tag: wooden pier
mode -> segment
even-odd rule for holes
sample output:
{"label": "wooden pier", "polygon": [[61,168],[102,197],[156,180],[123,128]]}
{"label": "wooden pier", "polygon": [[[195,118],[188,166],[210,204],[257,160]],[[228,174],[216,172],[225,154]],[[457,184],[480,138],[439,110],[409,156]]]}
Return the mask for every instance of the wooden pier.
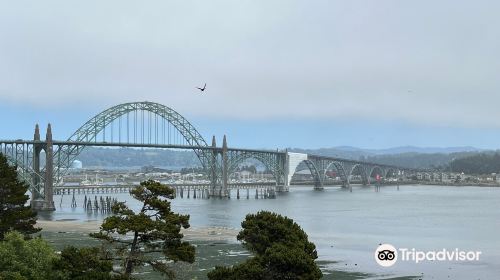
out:
{"label": "wooden pier", "polygon": [[[257,183],[232,183],[228,184],[228,198],[235,194],[237,199],[255,197],[256,199],[265,198],[276,198],[276,184],[272,182],[267,183],[259,182]],[[82,194],[96,194],[119,193],[127,193],[138,185],[131,184],[127,185],[109,185],[67,186],[60,186],[54,187],[54,194],[57,195]],[[175,197],[186,198],[201,199],[208,198],[212,196],[220,196],[220,194],[210,194],[211,185],[207,183],[205,184],[166,184],[170,187],[175,188]]]}

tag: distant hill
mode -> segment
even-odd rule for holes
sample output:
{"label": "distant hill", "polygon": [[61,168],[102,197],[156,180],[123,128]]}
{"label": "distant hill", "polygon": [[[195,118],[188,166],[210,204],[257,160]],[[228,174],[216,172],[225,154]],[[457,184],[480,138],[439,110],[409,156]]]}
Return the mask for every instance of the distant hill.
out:
{"label": "distant hill", "polygon": [[84,168],[93,167],[118,167],[131,167],[154,166],[177,170],[184,167],[197,167],[201,165],[196,155],[193,151],[158,149],[143,149],[121,148],[110,148],[88,147],[81,152],[77,159],[82,161]]}
{"label": "distant hill", "polygon": [[422,147],[406,146],[402,146],[404,147],[399,147],[387,149],[375,150],[369,150],[373,152],[380,155],[385,154],[402,154],[411,153],[432,154],[446,154],[466,152],[479,152],[484,150],[468,146],[464,147]]}
{"label": "distant hill", "polygon": [[365,150],[352,147],[337,147],[335,148],[330,148],[308,149],[292,148],[288,148],[288,151],[300,153],[314,154],[323,156],[336,157],[350,159],[357,159],[373,154]]}
{"label": "distant hill", "polygon": [[[341,147],[314,149],[306,149],[290,148],[289,151],[343,158],[375,162],[414,168],[433,168],[437,167],[446,168],[452,160],[463,158],[479,154],[483,150],[471,147],[429,148],[414,147],[410,146],[376,150],[377,149],[364,149],[346,146]],[[114,167],[130,167],[153,166],[174,169],[179,169],[183,167],[199,167],[200,163],[195,153],[192,151],[157,149],[108,148],[96,147],[88,147],[79,155],[78,160],[82,161],[84,167],[103,167],[107,168]],[[251,163],[259,165],[255,160]]]}
{"label": "distant hill", "polygon": [[479,154],[476,152],[457,152],[455,153],[410,153],[392,154],[369,156],[365,158],[366,161],[375,162],[384,164],[393,165],[411,168],[429,168],[447,170],[449,163],[453,160],[471,156]]}
{"label": "distant hill", "polygon": [[453,160],[474,155],[487,150],[470,147],[447,147],[443,148],[435,147],[421,147],[407,146],[384,149],[365,149],[347,146],[341,146],[340,147],[313,149],[303,149],[291,148],[290,151],[351,159],[356,160],[375,162],[385,164],[395,165],[412,168],[447,168],[449,163]]}
{"label": "distant hill", "polygon": [[418,153],[427,154],[440,153],[445,154],[465,152],[477,152],[486,151],[486,150],[473,147],[469,146],[459,147],[425,147],[405,146],[383,149],[366,149],[348,146],[339,146],[337,147],[327,148],[311,149],[289,148],[289,150],[299,152],[306,152],[311,154],[318,153],[322,155],[335,156],[345,155],[350,158],[356,158],[360,156],[386,155],[395,154]]}
{"label": "distant hill", "polygon": [[463,172],[467,174],[483,174],[500,173],[500,153],[497,152],[493,153],[483,153],[477,154],[462,158],[457,158],[452,160],[449,165],[451,171],[458,172]]}

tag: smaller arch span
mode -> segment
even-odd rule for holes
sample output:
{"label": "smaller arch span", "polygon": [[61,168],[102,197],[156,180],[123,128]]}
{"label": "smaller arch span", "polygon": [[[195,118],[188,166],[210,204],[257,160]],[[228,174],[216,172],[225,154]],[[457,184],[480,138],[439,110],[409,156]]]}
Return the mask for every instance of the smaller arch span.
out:
{"label": "smaller arch span", "polygon": [[332,166],[335,167],[336,172],[337,171],[340,178],[344,186],[348,184],[348,180],[346,172],[342,163],[337,161],[332,161],[334,162],[330,162],[326,167],[323,173],[323,177],[326,181],[327,175],[328,177],[328,172]]}
{"label": "smaller arch span", "polygon": [[305,159],[301,161],[297,165],[293,171],[293,172],[290,177],[291,179],[296,172],[297,172],[297,168],[303,163],[305,164],[311,175],[313,177],[315,189],[322,189],[323,185],[320,171],[314,162],[309,159]]}
{"label": "smaller arch span", "polygon": [[373,176],[375,173],[375,176],[378,175],[382,177],[384,177],[385,173],[383,168],[379,166],[373,166],[370,168],[370,172],[368,173],[369,177],[375,177]]}
{"label": "smaller arch span", "polygon": [[353,164],[349,171],[348,180],[348,184],[351,184],[352,176],[354,176],[353,172],[357,171],[359,172],[359,176],[361,176],[361,182],[364,184],[368,184],[369,180],[367,173],[366,168],[363,164],[359,163]]}
{"label": "smaller arch span", "polygon": [[284,176],[285,172],[280,165],[279,159],[277,155],[262,153],[254,153],[250,152],[248,153],[244,152],[235,156],[230,159],[228,166],[228,174],[233,174],[236,170],[239,165],[245,161],[249,159],[254,159],[260,162],[269,170],[270,170],[275,180],[277,185],[284,182]]}

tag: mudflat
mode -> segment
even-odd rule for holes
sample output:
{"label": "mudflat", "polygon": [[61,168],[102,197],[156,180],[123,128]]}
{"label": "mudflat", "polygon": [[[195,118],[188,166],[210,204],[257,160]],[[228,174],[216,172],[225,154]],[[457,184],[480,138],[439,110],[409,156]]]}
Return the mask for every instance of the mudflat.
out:
{"label": "mudflat", "polygon": [[[83,220],[62,219],[64,220],[46,221],[38,221],[36,225],[47,232],[57,232],[80,233],[89,233],[98,231],[102,222],[97,220]],[[181,230],[186,240],[209,241],[222,241],[232,243],[237,243],[236,237],[239,231],[239,230],[233,228],[219,227],[189,227],[191,228]]]}

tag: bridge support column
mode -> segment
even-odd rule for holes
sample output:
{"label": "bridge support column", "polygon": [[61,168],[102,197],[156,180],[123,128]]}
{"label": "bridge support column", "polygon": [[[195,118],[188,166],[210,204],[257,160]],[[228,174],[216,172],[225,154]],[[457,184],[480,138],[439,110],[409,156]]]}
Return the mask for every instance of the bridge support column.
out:
{"label": "bridge support column", "polygon": [[323,190],[323,183],[320,172],[321,168],[321,162],[319,161],[314,162],[310,159],[307,159],[309,160],[305,161],[309,169],[314,180],[314,190]]}
{"label": "bridge support column", "polygon": [[288,158],[287,154],[284,154],[276,157],[278,157],[279,167],[278,165],[277,170],[276,169],[275,174],[278,174],[276,180],[276,189],[275,187],[276,192],[288,192],[289,190],[289,185],[287,181],[288,173]]}
{"label": "bridge support column", "polygon": [[350,182],[351,176],[352,175],[346,175],[346,178],[344,182],[343,183],[343,187],[348,188],[351,193],[352,191],[352,186]]}
{"label": "bridge support column", "polygon": [[314,190],[323,190],[324,188],[323,189],[323,185],[321,181],[322,180],[316,180],[315,183]]}
{"label": "bridge support column", "polygon": [[46,147],[45,151],[46,155],[46,160],[44,182],[44,197],[43,204],[34,205],[35,210],[48,211],[54,211],[55,209],[53,198],[53,147],[51,127],[49,123],[48,125],[46,137]]}
{"label": "bridge support column", "polygon": [[[217,151],[214,149],[212,151],[212,155],[210,165],[210,189],[208,193],[209,196],[214,196],[216,195],[217,181],[217,172],[216,168],[217,156]],[[216,148],[216,141],[215,136],[213,136],[212,141],[212,148]]]}
{"label": "bridge support column", "polygon": [[306,161],[308,158],[307,154],[287,152],[285,156],[284,175],[284,187],[285,191],[289,191],[290,183],[294,174],[296,169],[302,161]]}
{"label": "bridge support column", "polygon": [[[39,144],[34,144],[33,151],[33,169],[34,173],[32,175],[33,184],[35,188],[32,192],[31,206],[35,209],[40,209],[43,204],[43,200],[40,195],[40,176],[39,178],[40,170],[40,154],[43,147]],[[34,141],[40,141],[39,125],[36,123],[34,137]]]}
{"label": "bridge support column", "polygon": [[371,184],[370,179],[371,174],[367,174],[370,172],[370,167],[366,166],[367,165],[362,165],[362,182],[363,186],[369,186]]}
{"label": "bridge support column", "polygon": [[222,154],[222,189],[221,196],[223,197],[227,197],[229,196],[228,189],[228,166],[227,145],[226,136],[225,134],[223,139]]}

